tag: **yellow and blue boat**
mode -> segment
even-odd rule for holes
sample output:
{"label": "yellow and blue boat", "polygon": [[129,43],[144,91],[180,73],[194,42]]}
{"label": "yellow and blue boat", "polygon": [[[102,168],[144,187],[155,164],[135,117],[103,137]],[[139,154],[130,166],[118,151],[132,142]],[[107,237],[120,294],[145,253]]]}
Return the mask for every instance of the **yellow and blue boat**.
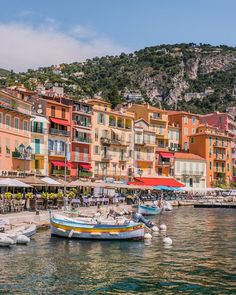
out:
{"label": "yellow and blue boat", "polygon": [[144,239],[144,224],[130,220],[124,219],[123,221],[111,220],[105,220],[99,221],[88,219],[78,219],[70,218],[60,215],[55,215],[50,218],[51,230],[51,235],[53,235],[68,238],[86,239],[107,240],[137,240]]}

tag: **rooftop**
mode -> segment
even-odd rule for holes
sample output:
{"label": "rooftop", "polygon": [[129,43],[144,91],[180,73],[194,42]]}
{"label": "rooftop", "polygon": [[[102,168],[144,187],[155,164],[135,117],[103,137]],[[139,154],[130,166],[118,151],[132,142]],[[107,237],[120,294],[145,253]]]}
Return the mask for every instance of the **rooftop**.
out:
{"label": "rooftop", "polygon": [[195,154],[189,153],[187,153],[175,152],[174,157],[177,159],[191,160],[198,161],[206,161],[205,159]]}

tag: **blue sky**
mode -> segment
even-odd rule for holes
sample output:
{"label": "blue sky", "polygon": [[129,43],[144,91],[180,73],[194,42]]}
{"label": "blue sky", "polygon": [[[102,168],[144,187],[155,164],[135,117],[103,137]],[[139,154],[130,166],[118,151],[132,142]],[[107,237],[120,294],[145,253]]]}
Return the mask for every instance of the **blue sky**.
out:
{"label": "blue sky", "polygon": [[127,52],[137,50],[147,46],[166,43],[170,44],[184,42],[236,45],[236,35],[234,31],[236,24],[235,12],[236,8],[236,1],[232,0],[100,0],[42,0],[38,1],[28,0],[0,0],[1,7],[0,22],[0,38],[6,41],[0,45],[0,67],[10,68],[21,71],[30,68],[64,62],[80,61],[97,55],[118,54],[123,51]]}

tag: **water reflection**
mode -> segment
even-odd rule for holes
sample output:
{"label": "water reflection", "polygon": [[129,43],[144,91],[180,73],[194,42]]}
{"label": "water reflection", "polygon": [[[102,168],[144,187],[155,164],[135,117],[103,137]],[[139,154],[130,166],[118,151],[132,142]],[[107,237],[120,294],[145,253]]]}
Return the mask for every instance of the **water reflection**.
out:
{"label": "water reflection", "polygon": [[[151,240],[140,242],[78,241],[50,237],[49,232],[40,232],[28,247],[14,247],[14,249],[0,249],[0,294],[144,294],[232,294],[236,292],[236,214],[235,210],[202,209],[184,208],[162,216],[160,222],[164,222],[167,226],[167,233],[173,241],[173,246],[165,245],[162,240],[165,234],[161,232]],[[155,222],[159,223],[158,217]]]}

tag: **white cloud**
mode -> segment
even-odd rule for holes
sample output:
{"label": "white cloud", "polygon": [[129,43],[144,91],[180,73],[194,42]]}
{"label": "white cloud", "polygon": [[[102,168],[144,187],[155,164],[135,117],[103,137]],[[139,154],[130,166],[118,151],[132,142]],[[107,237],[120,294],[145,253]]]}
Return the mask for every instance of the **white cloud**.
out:
{"label": "white cloud", "polygon": [[34,27],[30,25],[15,23],[11,23],[9,24],[0,24],[0,68],[12,69],[16,71],[24,71],[30,68],[37,68],[41,66],[46,66],[65,62],[68,63],[76,61],[80,61],[97,56],[112,54],[116,54],[127,50],[115,44],[107,38],[99,37],[97,33],[93,33],[90,29],[79,25],[67,32],[59,32],[54,25],[50,26],[50,24],[47,26],[43,25],[39,27]]}

